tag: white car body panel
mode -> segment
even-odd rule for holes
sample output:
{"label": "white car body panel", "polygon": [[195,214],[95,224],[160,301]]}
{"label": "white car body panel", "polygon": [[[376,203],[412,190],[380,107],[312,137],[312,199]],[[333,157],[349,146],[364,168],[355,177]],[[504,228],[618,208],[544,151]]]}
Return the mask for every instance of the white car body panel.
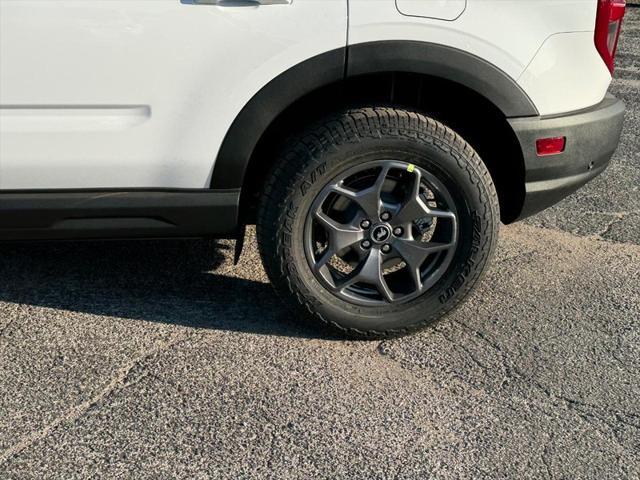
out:
{"label": "white car body panel", "polygon": [[290,5],[241,6],[187,5],[174,0],[0,0],[0,173],[0,189],[179,188],[208,188],[216,154],[233,120],[251,97],[277,75],[313,56],[345,46],[347,30],[347,0],[296,0]]}
{"label": "white car body panel", "polygon": [[587,108],[602,101],[611,83],[611,74],[596,49],[592,47],[594,43],[593,32],[573,32],[554,35],[548,38],[535,57],[520,77],[518,83],[528,94],[543,115],[554,115]]}
{"label": "white car body panel", "polygon": [[139,188],[208,188],[216,156],[229,128],[241,110],[256,93],[278,75],[316,55],[347,46],[363,43],[390,40],[408,40],[443,44],[472,54],[496,66],[517,82],[528,95],[542,116],[578,110],[596,104],[604,97],[611,78],[593,43],[597,0],[347,0],[329,0],[293,0],[291,4],[251,6],[192,5],[173,0],[0,0],[0,190]]}
{"label": "white car body panel", "polygon": [[[350,0],[350,22],[349,37],[351,45],[382,40],[414,40],[446,45],[471,53],[493,64],[515,80],[521,79],[520,84],[543,116],[577,110],[597,103],[604,98],[611,79],[609,74],[603,79],[603,72],[608,72],[595,47],[593,37],[596,21],[596,0],[469,0],[463,13],[454,21],[449,21],[398,14],[394,0]],[[565,32],[583,32],[580,42],[572,41],[576,61],[555,61],[549,66],[550,50],[541,48],[549,38]],[[558,84],[565,84],[576,77],[582,78],[569,89],[550,94],[548,90],[556,90]],[[540,52],[543,56],[540,61],[534,60]],[[425,4],[431,4],[430,0],[421,0]],[[417,6],[421,1],[417,0],[412,5]],[[530,88],[535,83],[539,88]],[[551,48],[557,43],[552,40]],[[531,64],[534,68],[526,69]]]}

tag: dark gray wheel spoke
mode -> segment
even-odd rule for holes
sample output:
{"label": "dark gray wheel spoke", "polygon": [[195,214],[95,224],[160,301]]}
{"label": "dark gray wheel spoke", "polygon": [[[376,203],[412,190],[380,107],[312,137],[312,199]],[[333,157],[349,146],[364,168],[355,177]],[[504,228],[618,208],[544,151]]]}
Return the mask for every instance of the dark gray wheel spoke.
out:
{"label": "dark gray wheel spoke", "polygon": [[418,198],[412,198],[403,205],[398,213],[394,218],[394,225],[406,225],[410,224],[416,220],[428,216],[428,207]]}
{"label": "dark gray wheel spoke", "polygon": [[423,286],[422,284],[420,271],[422,266],[427,258],[432,254],[446,251],[455,246],[454,242],[449,244],[432,242],[429,243],[412,240],[399,240],[393,246],[405,262],[414,282],[416,289],[421,290]]}
{"label": "dark gray wheel spoke", "polygon": [[372,186],[360,191],[355,191],[344,187],[341,182],[333,186],[333,191],[357,203],[367,216],[377,219],[381,212],[382,204],[381,195],[383,186],[391,167],[386,166],[381,169],[375,182]]}
{"label": "dark gray wheel spoke", "polygon": [[333,248],[329,247],[321,256],[314,266],[314,268],[317,272],[321,272],[323,275],[329,272],[323,271],[327,265],[331,260],[336,253]]}
{"label": "dark gray wheel spoke", "polygon": [[339,223],[329,217],[321,211],[316,211],[316,217],[321,224],[325,229],[329,236],[329,247],[335,254],[346,248],[356,244],[363,238],[363,233],[362,229],[356,226]]}
{"label": "dark gray wheel spoke", "polygon": [[452,212],[439,210],[437,209],[431,209],[427,207],[427,215],[431,217],[439,218],[443,218],[453,220],[457,219],[456,218],[456,216]]}
{"label": "dark gray wheel spoke", "polygon": [[361,229],[351,225],[342,224],[332,219],[320,210],[315,212],[315,217],[325,230],[328,236],[328,246],[313,266],[314,272],[322,276],[328,283],[333,283],[333,278],[329,269],[328,265],[332,258],[344,250],[357,244],[363,237],[363,233]]}
{"label": "dark gray wheel spoke", "polygon": [[412,186],[409,197],[405,203],[400,208],[394,220],[394,225],[407,225],[419,219],[427,217],[439,218],[455,220],[456,216],[452,212],[435,209],[431,209],[422,199],[420,193],[420,188],[422,180],[422,175],[419,170],[415,170],[413,175]]}
{"label": "dark gray wheel spoke", "polygon": [[409,197],[405,203],[400,208],[394,219],[394,223],[398,225],[404,225],[412,223],[415,219],[426,217],[428,210],[427,206],[420,197],[420,189],[422,176],[419,170],[414,170]]}
{"label": "dark gray wheel spoke", "polygon": [[337,285],[340,290],[360,282],[366,283],[374,286],[387,302],[392,302],[394,297],[385,280],[382,266],[383,262],[383,257],[381,251],[376,249],[371,250],[366,258],[347,278]]}

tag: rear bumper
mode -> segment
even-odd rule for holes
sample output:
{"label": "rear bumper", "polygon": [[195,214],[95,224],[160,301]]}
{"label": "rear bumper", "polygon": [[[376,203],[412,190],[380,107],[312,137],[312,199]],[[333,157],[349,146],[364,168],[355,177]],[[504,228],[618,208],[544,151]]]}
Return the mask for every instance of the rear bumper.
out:
{"label": "rear bumper", "polygon": [[[561,116],[526,118],[514,118],[509,120],[521,146],[525,164],[525,197],[519,220],[539,212],[555,204],[587,183],[605,170],[618,145],[622,130],[625,108],[623,102],[608,94],[601,103],[588,109]],[[536,140],[543,138],[565,136],[567,140],[565,151],[557,155],[542,157],[538,156],[536,150]]]}

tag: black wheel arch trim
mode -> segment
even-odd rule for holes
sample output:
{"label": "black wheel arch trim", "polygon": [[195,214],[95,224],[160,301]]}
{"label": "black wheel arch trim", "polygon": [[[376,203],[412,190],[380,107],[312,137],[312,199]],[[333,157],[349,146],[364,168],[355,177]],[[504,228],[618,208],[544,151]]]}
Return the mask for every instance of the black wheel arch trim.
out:
{"label": "black wheel arch trim", "polygon": [[263,134],[277,117],[298,100],[318,89],[343,80],[345,76],[346,47],[324,53],[295,66],[281,74],[261,89],[240,112],[229,129],[217,157],[212,176],[211,189],[242,188],[246,170],[254,150]]}
{"label": "black wheel arch trim", "polygon": [[415,41],[382,41],[354,45],[349,48],[347,70],[349,77],[372,73],[395,72],[417,73],[445,79],[462,85],[484,97],[497,107],[507,117],[526,117],[539,115],[535,105],[514,79],[497,67],[481,58],[467,52],[451,47],[438,44]]}
{"label": "black wheel arch trim", "polygon": [[358,44],[324,53],[303,62],[281,74],[261,89],[240,112],[229,129],[218,154],[212,175],[211,189],[233,189],[242,187],[248,165],[255,149],[264,133],[278,116],[297,101],[319,89],[361,75],[391,72],[400,72],[424,74],[453,81],[469,88],[493,103],[507,117],[538,116],[538,111],[524,91],[503,71],[477,56],[448,46],[416,41],[382,41]]}

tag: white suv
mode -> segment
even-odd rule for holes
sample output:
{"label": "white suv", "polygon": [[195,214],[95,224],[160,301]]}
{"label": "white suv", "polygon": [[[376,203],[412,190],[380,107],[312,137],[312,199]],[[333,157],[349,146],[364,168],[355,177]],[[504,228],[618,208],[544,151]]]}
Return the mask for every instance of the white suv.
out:
{"label": "white suv", "polygon": [[471,292],[491,258],[500,221],[510,223],[552,205],[604,170],[618,144],[625,107],[608,93],[625,0],[0,0],[0,240],[168,237],[236,237],[240,253],[246,224],[256,223],[260,249],[268,275],[281,295],[303,314],[358,337],[404,334],[434,322]]}

